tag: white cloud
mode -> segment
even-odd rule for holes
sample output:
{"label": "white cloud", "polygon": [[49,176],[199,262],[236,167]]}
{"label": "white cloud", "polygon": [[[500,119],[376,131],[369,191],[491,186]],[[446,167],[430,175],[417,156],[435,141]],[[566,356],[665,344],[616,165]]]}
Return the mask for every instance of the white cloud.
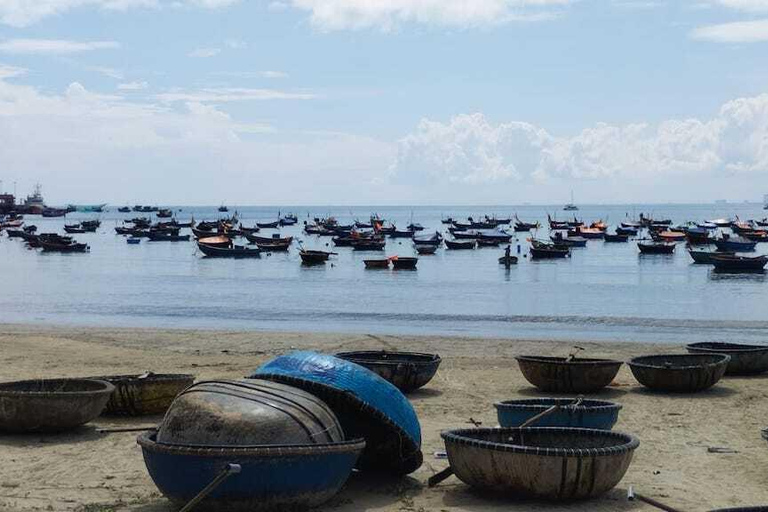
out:
{"label": "white cloud", "polygon": [[721,5],[730,8],[747,12],[768,12],[768,1],[764,0],[715,0]]}
{"label": "white cloud", "polygon": [[292,0],[292,5],[298,9],[310,12],[312,24],[322,30],[329,30],[379,28],[386,31],[391,30],[404,23],[414,23],[443,26],[466,27],[493,25],[514,21],[535,21],[552,17],[577,0],[365,0]]}
{"label": "white cloud", "polygon": [[147,89],[149,85],[148,82],[144,81],[138,82],[137,80],[132,82],[122,83],[118,84],[117,89],[123,91],[135,91]]}
{"label": "white cloud", "polygon": [[115,49],[120,47],[119,43],[112,41],[96,41],[84,42],[65,40],[33,39],[13,39],[0,42],[0,52],[10,54],[69,54],[104,49]]}
{"label": "white cloud", "polygon": [[86,66],[85,70],[86,69],[96,72],[107,77],[112,78],[116,80],[124,80],[124,75],[123,71],[115,68],[100,66]]}
{"label": "white cloud", "polygon": [[744,21],[719,24],[698,27],[691,32],[690,35],[693,39],[704,40],[722,43],[751,43],[768,41],[768,19],[758,19],[760,20]]}
{"label": "white cloud", "polygon": [[506,182],[548,182],[555,179],[591,179],[624,178],[651,180],[680,176],[692,179],[736,173],[760,173],[768,176],[768,93],[756,97],[739,99],[726,103],[712,119],[668,120],[657,125],[637,124],[618,126],[601,123],[585,129],[573,137],[559,137],[531,124],[518,122],[492,124],[481,114],[455,116],[449,123],[422,120],[414,132],[399,141],[397,158],[390,170],[392,182],[424,185],[449,183],[468,184],[488,184]]}
{"label": "white cloud", "polygon": [[287,78],[288,74],[284,72],[278,71],[265,71],[260,74],[265,78],[276,79],[283,78]]}
{"label": "white cloud", "polygon": [[292,92],[270,89],[234,88],[207,88],[193,91],[174,90],[156,95],[157,99],[163,102],[191,102],[204,103],[211,102],[220,103],[224,102],[247,101],[284,100],[307,100],[317,98],[315,94],[307,92]]}
{"label": "white cloud", "polygon": [[159,8],[176,5],[214,9],[226,7],[239,2],[241,0],[0,0],[0,23],[18,27],[28,26],[48,17],[62,14],[74,9],[89,7],[110,10],[126,10],[132,8]]}
{"label": "white cloud", "polygon": [[239,40],[235,39],[228,39],[224,41],[224,44],[227,48],[232,49],[246,49],[248,46],[246,42],[244,41]]}
{"label": "white cloud", "polygon": [[199,48],[194,50],[187,54],[188,57],[199,58],[209,58],[218,55],[222,50],[218,48]]}
{"label": "white cloud", "polygon": [[24,75],[27,71],[26,69],[14,66],[6,65],[0,63],[0,80],[17,77]]}

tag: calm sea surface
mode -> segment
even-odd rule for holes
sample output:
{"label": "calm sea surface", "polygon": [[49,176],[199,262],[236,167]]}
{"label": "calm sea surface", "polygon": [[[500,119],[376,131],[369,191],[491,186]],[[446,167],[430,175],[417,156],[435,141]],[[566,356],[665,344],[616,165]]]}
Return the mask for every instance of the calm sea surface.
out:
{"label": "calm sea surface", "polygon": [[[141,214],[110,212],[99,214],[69,214],[66,219],[26,218],[42,232],[61,232],[64,224],[98,217],[104,222],[97,233],[74,236],[92,247],[90,254],[45,254],[27,249],[21,240],[0,238],[3,286],[0,301],[3,321],[19,323],[190,328],[429,334],[545,339],[658,341],[676,343],[706,340],[726,340],[768,343],[768,275],[716,275],[709,266],[694,266],[681,244],[673,256],[640,256],[635,243],[615,244],[593,241],[566,260],[533,262],[524,257],[508,271],[496,263],[504,249],[486,248],[469,251],[447,251],[442,248],[433,256],[421,256],[416,271],[364,270],[363,259],[382,255],[337,248],[338,257],[325,266],[302,267],[296,247],[286,254],[274,253],[255,260],[219,260],[202,258],[193,243],[143,243],[132,247],[113,231],[124,220]],[[554,206],[445,207],[286,207],[279,210],[298,214],[301,223],[309,217],[333,215],[345,224],[377,213],[404,229],[411,219],[427,227],[424,233],[442,229],[441,216],[519,215],[523,221],[545,221],[548,212],[563,220],[567,213]],[[711,205],[583,206],[577,215],[586,221],[603,219],[613,225],[643,212],[678,223],[738,215],[742,220],[768,216],[757,203]],[[233,207],[247,226],[277,219],[278,208]],[[331,239],[304,235],[299,225],[281,231],[302,239],[307,248],[327,249]],[[215,208],[181,208],[177,219],[213,220],[219,216]],[[410,240],[388,240],[385,255],[413,255]],[[526,254],[528,234],[522,233],[518,242]],[[768,244],[761,244],[758,253],[768,252]],[[540,230],[538,237],[547,238],[547,230]]]}

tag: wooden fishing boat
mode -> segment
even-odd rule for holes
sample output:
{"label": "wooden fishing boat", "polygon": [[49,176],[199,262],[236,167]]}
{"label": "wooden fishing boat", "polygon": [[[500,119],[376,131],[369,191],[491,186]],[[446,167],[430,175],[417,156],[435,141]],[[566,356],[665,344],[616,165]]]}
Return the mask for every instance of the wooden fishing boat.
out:
{"label": "wooden fishing boat", "polygon": [[131,208],[126,206],[124,207],[122,207],[118,208],[118,212],[123,213],[129,213],[131,212]]}
{"label": "wooden fishing boat", "polygon": [[469,240],[447,240],[447,238],[444,242],[447,248],[453,250],[463,250],[474,249],[477,241],[473,239]]}
{"label": "wooden fishing boat", "polygon": [[768,256],[764,255],[753,257],[740,256],[733,254],[715,254],[710,257],[712,263],[717,271],[734,272],[763,272],[764,268],[768,262]]}
{"label": "wooden fishing boat", "polygon": [[364,260],[364,264],[366,269],[388,269],[390,264],[390,258],[381,258],[377,259],[368,259]]}
{"label": "wooden fishing boat", "polygon": [[596,221],[590,224],[590,229],[596,229],[604,232],[608,229],[608,225],[604,222],[601,220]]}
{"label": "wooden fishing boat", "polygon": [[686,234],[682,232],[673,231],[665,230],[651,235],[655,241],[670,242],[675,242],[684,241],[686,238]]}
{"label": "wooden fishing boat", "polygon": [[257,242],[257,246],[261,251],[266,252],[284,252],[288,251],[292,243],[291,241],[270,241],[268,242]]}
{"label": "wooden fishing boat", "polygon": [[58,218],[67,216],[68,211],[65,209],[50,208],[46,208],[41,213],[42,217],[47,218]]}
{"label": "wooden fishing boat", "polygon": [[331,255],[335,255],[338,254],[334,252],[330,252],[315,250],[306,250],[302,249],[299,253],[303,264],[311,265],[312,264],[319,264],[324,263],[328,260]]}
{"label": "wooden fishing boat", "polygon": [[118,375],[91,377],[94,379],[111,383],[115,388],[102,414],[107,415],[132,416],[157,415],[164,414],[176,396],[194,382],[194,376],[187,374],[157,374],[149,372],[144,374],[128,375]]}
{"label": "wooden fishing boat", "polygon": [[161,233],[154,233],[150,232],[149,237],[149,242],[183,242],[190,241],[191,235],[177,235]]}
{"label": "wooden fishing boat", "polygon": [[218,212],[223,213],[225,213],[229,211],[228,207],[224,205],[222,205],[218,208]]}
{"label": "wooden fishing boat", "polygon": [[71,429],[95,419],[103,410],[115,388],[112,384],[100,380],[80,379],[37,379],[24,381],[10,382],[0,384],[0,431],[17,433],[32,432],[57,432]]}
{"label": "wooden fishing boat", "polygon": [[577,227],[568,231],[568,237],[580,237],[588,239],[602,239],[605,235],[605,231],[595,228]]}
{"label": "wooden fishing boat", "polygon": [[530,254],[532,259],[561,259],[570,256],[570,251],[568,247],[559,246],[556,244],[551,244],[537,243],[539,244],[532,245],[530,249]]}
{"label": "wooden fishing boat", "polygon": [[479,490],[495,492],[526,499],[541,499],[549,501],[569,501],[586,499],[601,495],[612,489],[620,482],[630,465],[634,451],[639,445],[639,441],[630,435],[604,430],[569,428],[479,428],[454,430],[442,432],[451,469],[462,482]]}
{"label": "wooden fishing boat", "polygon": [[676,245],[675,243],[663,242],[649,242],[645,243],[639,242],[637,244],[641,254],[671,254],[674,252]]}
{"label": "wooden fishing boat", "polygon": [[224,248],[230,248],[234,245],[232,241],[229,237],[223,236],[214,236],[197,239],[198,246],[203,245],[207,247]]}
{"label": "wooden fishing boat", "polygon": [[757,242],[738,236],[730,236],[727,234],[723,234],[722,238],[715,240],[714,243],[718,250],[734,252],[754,252],[756,247]]}
{"label": "wooden fishing boat", "polygon": [[477,247],[498,247],[500,244],[505,243],[500,240],[494,239],[493,238],[489,239],[478,238],[476,241],[477,245]]}
{"label": "wooden fishing boat", "polygon": [[191,229],[194,236],[198,239],[208,238],[226,234],[225,230],[211,229],[201,229],[197,227],[192,227]]}
{"label": "wooden fishing boat", "polygon": [[386,243],[383,239],[362,239],[352,243],[353,250],[358,251],[383,251],[385,247]]}
{"label": "wooden fishing boat", "polygon": [[517,360],[524,377],[533,385],[545,392],[576,393],[596,393],[610,384],[617,374],[623,363],[619,361],[606,359],[553,357],[538,356],[518,356]]}
{"label": "wooden fishing boat", "polygon": [[68,234],[82,234],[86,233],[86,230],[84,229],[78,224],[79,225],[65,225],[63,229]]}
{"label": "wooden fishing boat", "polygon": [[262,223],[257,222],[256,225],[261,229],[274,229],[279,227],[280,223],[279,219],[278,221]]}
{"label": "wooden fishing boat", "polygon": [[697,227],[687,228],[685,235],[687,240],[690,245],[706,245],[711,244],[713,240],[710,236],[710,230],[705,228]]}
{"label": "wooden fishing boat", "polygon": [[741,236],[751,241],[761,243],[768,242],[768,233],[764,230],[754,230],[752,231],[746,231],[741,233]]}
{"label": "wooden fishing boat", "polygon": [[495,231],[491,231],[479,232],[477,238],[479,244],[482,241],[488,242],[493,241],[500,243],[508,243],[512,240],[512,235],[500,230]]}
{"label": "wooden fishing boat", "polygon": [[414,237],[412,240],[415,245],[430,245],[439,246],[442,241],[442,236],[437,232],[429,237],[419,236],[421,237]]}
{"label": "wooden fishing boat", "polygon": [[408,399],[393,385],[362,366],[328,355],[305,351],[279,356],[261,367],[249,377],[285,383],[308,391],[328,404],[337,416],[346,435],[353,438],[361,437],[366,440],[366,447],[357,464],[358,469],[402,475],[415,471],[422,464],[421,441],[421,431],[418,418]]}
{"label": "wooden fishing boat", "polygon": [[60,243],[47,241],[41,238],[39,241],[41,249],[45,252],[76,253],[84,253],[89,251],[89,245],[82,243]]}
{"label": "wooden fishing boat", "polygon": [[702,391],[711,387],[719,381],[725,373],[731,356],[723,354],[669,354],[667,355],[656,355],[633,358],[628,364],[635,378],[643,385],[651,389],[660,391],[688,393]]}
{"label": "wooden fishing boat", "polygon": [[588,239],[582,237],[576,236],[564,236],[559,232],[550,236],[550,240],[557,245],[562,245],[568,247],[586,247]]}
{"label": "wooden fishing boat", "polygon": [[688,252],[695,264],[713,264],[712,256],[717,255],[735,255],[735,253],[729,253],[698,250],[689,249]]}
{"label": "wooden fishing boat", "polygon": [[139,238],[131,237],[126,240],[127,244],[132,245],[139,245],[141,241],[141,239]]}
{"label": "wooden fishing boat", "polygon": [[604,237],[604,241],[608,243],[627,243],[629,239],[629,235],[622,234],[618,233],[612,234],[606,233]]}
{"label": "wooden fishing boat", "polygon": [[[189,388],[174,401],[158,431],[142,434],[138,439],[149,474],[162,493],[178,507],[190,501],[212,483],[218,483],[205,498],[205,510],[243,512],[285,510],[301,510],[322,504],[337,493],[348,477],[366,443],[361,439],[346,441],[338,420],[328,405],[309,393],[290,386],[260,380],[242,381],[205,381]],[[222,482],[221,475],[232,475]]]}
{"label": "wooden fishing boat", "polygon": [[390,258],[392,262],[393,269],[398,270],[415,270],[418,262],[418,258],[414,257],[407,257],[395,256]]}
{"label": "wooden fishing boat", "polygon": [[532,230],[538,229],[540,226],[538,222],[534,223],[530,223],[522,222],[518,220],[514,224],[514,232],[528,232]]}
{"label": "wooden fishing boat", "polygon": [[413,232],[418,231],[422,231],[425,229],[421,224],[411,222],[407,227],[408,230]]}
{"label": "wooden fishing boat", "polygon": [[746,375],[759,374],[768,371],[768,346],[733,343],[715,342],[700,342],[687,345],[686,349],[691,353],[720,354],[725,354],[731,357],[726,369],[726,375]]}
{"label": "wooden fishing boat", "polygon": [[415,235],[415,231],[409,230],[404,230],[406,231],[396,229],[392,231],[387,234],[392,238],[411,238]]}
{"label": "wooden fishing boat", "polygon": [[421,388],[431,381],[436,373],[441,362],[440,355],[412,352],[382,351],[357,351],[355,352],[345,352],[336,354],[336,357],[353,362],[372,371],[394,385],[404,393],[408,393]]}
{"label": "wooden fishing boat", "polygon": [[419,255],[430,255],[435,254],[439,246],[437,245],[429,245],[422,244],[418,245],[413,246]]}
{"label": "wooden fishing boat", "polygon": [[518,257],[513,255],[506,256],[506,255],[499,258],[498,259],[499,264],[501,264],[507,266],[512,265],[516,265],[518,262]]}
{"label": "wooden fishing boat", "polygon": [[198,248],[206,257],[213,258],[231,258],[236,259],[255,258],[259,258],[262,250],[259,248],[253,248],[242,246],[232,245],[230,240],[230,245],[226,247],[214,245],[210,245],[202,241],[198,241]]}
{"label": "wooden fishing boat", "polygon": [[168,209],[160,209],[155,215],[159,218],[170,218],[174,215],[173,214],[172,210]]}
{"label": "wooden fishing boat", "polygon": [[558,409],[539,419],[531,426],[538,427],[555,427],[586,428],[606,430],[611,430],[617,421],[622,406],[614,402],[584,399],[576,403],[570,398],[535,398],[533,399],[521,399],[504,401],[494,404],[497,411],[498,421],[501,427],[519,427],[527,421],[554,406],[559,406]]}
{"label": "wooden fishing boat", "polygon": [[285,237],[280,237],[280,235],[276,233],[269,237],[264,237],[246,233],[245,236],[248,241],[254,244],[265,244],[277,242],[290,244],[293,240],[293,236]]}
{"label": "wooden fishing boat", "polygon": [[548,222],[551,230],[566,230],[570,227],[568,221],[560,221],[554,220],[548,213]]}

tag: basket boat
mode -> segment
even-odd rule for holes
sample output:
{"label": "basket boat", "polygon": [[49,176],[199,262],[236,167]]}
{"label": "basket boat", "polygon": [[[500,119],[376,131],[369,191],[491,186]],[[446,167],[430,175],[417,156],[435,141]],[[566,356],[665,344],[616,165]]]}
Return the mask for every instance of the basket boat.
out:
{"label": "basket boat", "polygon": [[628,364],[635,378],[643,385],[653,390],[686,393],[701,391],[709,388],[719,381],[725,373],[730,357],[724,354],[674,354],[670,355],[654,355],[634,358]]}
{"label": "basket boat", "polygon": [[87,379],[43,379],[11,382],[0,384],[0,431],[17,433],[30,432],[56,432],[72,429],[95,419],[103,410],[115,388],[109,382]]}
{"label": "basket boat", "polygon": [[617,374],[623,362],[606,359],[574,358],[534,356],[520,356],[516,358],[523,374],[530,383],[543,391],[550,392],[573,393],[594,393],[599,391],[610,384]]}
{"label": "basket boat", "polygon": [[111,383],[115,388],[102,414],[109,415],[135,416],[154,415],[164,414],[176,396],[194,382],[194,376],[186,374],[149,374],[101,376],[92,378]]}
{"label": "basket boat", "polygon": [[616,486],[623,477],[631,462],[634,450],[639,446],[639,441],[630,435],[603,430],[563,428],[477,428],[447,431],[442,433],[451,468],[460,480],[475,488],[512,495],[516,497],[563,501],[577,500],[599,496]]}
{"label": "basket boat", "polygon": [[710,353],[726,354],[731,357],[726,369],[726,375],[746,375],[763,373],[768,371],[768,346],[717,342],[701,342],[699,343],[693,343],[686,346],[687,350],[691,353]]}
{"label": "basket boat", "polygon": [[441,362],[439,355],[413,352],[364,351],[337,353],[336,357],[358,364],[372,371],[394,385],[405,393],[413,391],[426,385],[434,376]]}
{"label": "basket boat", "polygon": [[499,423],[502,427],[518,427],[530,419],[556,405],[562,406],[559,409],[536,421],[534,427],[568,427],[610,430],[616,422],[622,406],[613,402],[596,400],[583,400],[579,405],[571,405],[574,400],[567,398],[544,398],[542,399],[530,399],[512,400],[501,402],[495,404]]}

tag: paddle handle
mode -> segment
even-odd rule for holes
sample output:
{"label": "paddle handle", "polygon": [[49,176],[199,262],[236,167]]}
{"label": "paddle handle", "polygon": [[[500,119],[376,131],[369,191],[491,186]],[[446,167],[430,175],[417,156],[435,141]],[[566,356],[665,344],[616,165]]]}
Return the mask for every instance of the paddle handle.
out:
{"label": "paddle handle", "polygon": [[428,479],[428,487],[433,487],[438,484],[445,480],[454,474],[453,469],[449,467],[437,473]]}
{"label": "paddle handle", "polygon": [[635,492],[631,485],[628,490],[628,501],[638,500],[664,511],[669,512],[684,512],[679,509],[674,508],[664,504],[654,499]]}
{"label": "paddle handle", "polygon": [[178,512],[189,512],[206,497],[212,492],[225,480],[230,476],[234,474],[239,474],[241,471],[241,466],[238,464],[230,464],[220,473],[203,489]]}

